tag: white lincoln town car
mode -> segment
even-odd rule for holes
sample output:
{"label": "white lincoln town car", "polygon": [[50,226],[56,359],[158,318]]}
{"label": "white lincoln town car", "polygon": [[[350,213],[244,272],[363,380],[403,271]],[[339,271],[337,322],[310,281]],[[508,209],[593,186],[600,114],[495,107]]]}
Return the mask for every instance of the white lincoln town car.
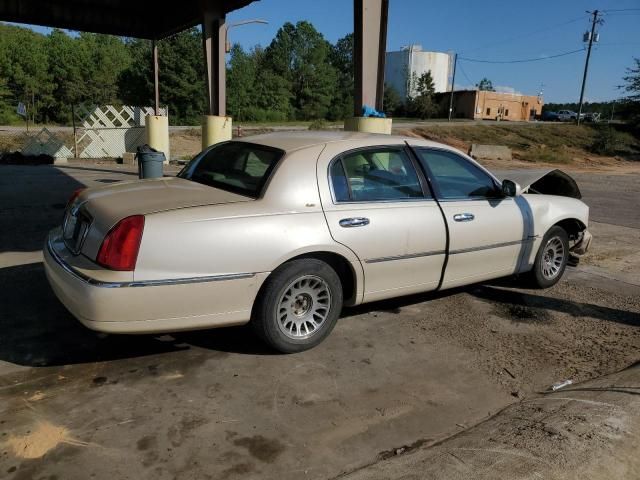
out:
{"label": "white lincoln town car", "polygon": [[254,136],[218,144],[197,155],[176,177],[134,181],[75,192],[67,206],[63,224],[49,233],[44,250],[46,275],[56,295],[74,316],[90,329],[112,333],[151,333],[210,328],[251,323],[258,335],[280,352],[298,352],[315,346],[330,334],[343,307],[404,295],[446,289],[516,274],[526,275],[531,285],[546,289],[559,281],[568,262],[573,262],[589,248],[588,211],[572,178],[556,170],[543,175],[525,174],[526,184],[514,177],[501,182],[473,159],[448,146],[414,138],[342,132],[290,132]]}

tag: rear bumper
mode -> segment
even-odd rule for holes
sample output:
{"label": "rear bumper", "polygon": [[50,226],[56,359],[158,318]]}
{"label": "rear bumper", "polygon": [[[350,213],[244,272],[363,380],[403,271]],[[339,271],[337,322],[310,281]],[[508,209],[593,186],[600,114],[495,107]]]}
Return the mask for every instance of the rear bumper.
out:
{"label": "rear bumper", "polygon": [[244,324],[249,321],[252,306],[259,287],[267,274],[245,274],[162,281],[110,282],[100,281],[75,268],[59,234],[59,229],[49,233],[44,250],[44,265],[47,278],[55,294],[65,306],[82,324],[93,330],[110,333],[155,333],[209,328]]}

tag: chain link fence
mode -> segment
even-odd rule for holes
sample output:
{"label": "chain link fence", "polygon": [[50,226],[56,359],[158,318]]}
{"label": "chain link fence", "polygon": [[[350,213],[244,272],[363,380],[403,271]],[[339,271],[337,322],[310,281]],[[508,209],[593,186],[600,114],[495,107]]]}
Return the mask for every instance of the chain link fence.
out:
{"label": "chain link fence", "polygon": [[[78,109],[80,118],[75,128],[71,126],[50,126],[30,125],[28,132],[25,126],[0,126],[0,156],[6,159],[7,155],[50,158],[50,164],[53,159],[115,159],[122,158],[125,152],[136,152],[138,146],[143,145],[146,141],[144,118],[151,112],[150,107],[121,107],[107,106]],[[202,132],[200,126],[178,127],[170,127],[169,138],[171,153],[171,160],[188,161],[202,150]],[[257,126],[244,127],[239,124],[233,128],[233,136],[248,136],[273,131],[273,128]],[[306,128],[306,126],[285,128],[293,130]]]}
{"label": "chain link fence", "polygon": [[[32,125],[28,128],[14,126],[0,127],[0,153],[4,156],[11,154],[31,157],[44,156],[56,159],[83,158],[89,159],[110,158],[121,158],[125,152],[134,152],[146,142],[145,119],[147,115],[153,114],[153,108],[147,107],[105,105],[88,107],[80,106],[76,109],[76,126],[44,126]],[[161,116],[166,114],[166,107],[160,111]]]}
{"label": "chain link fence", "polygon": [[[28,133],[25,127],[0,126],[0,156],[5,156],[9,154],[20,154],[26,156],[36,156],[43,155],[57,159],[103,159],[107,158],[114,159],[121,158],[125,152],[135,152],[138,145],[146,143],[145,127],[139,127],[131,128],[124,132],[120,129],[85,129],[77,128],[75,136],[73,127],[30,127]],[[172,159],[179,160],[189,160],[202,150],[202,139],[201,127],[170,127],[170,142]]]}

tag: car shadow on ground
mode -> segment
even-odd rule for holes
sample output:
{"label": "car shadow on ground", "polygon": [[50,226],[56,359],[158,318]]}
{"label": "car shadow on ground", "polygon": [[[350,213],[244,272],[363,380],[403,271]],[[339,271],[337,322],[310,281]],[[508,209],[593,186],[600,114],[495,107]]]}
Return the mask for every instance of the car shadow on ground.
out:
{"label": "car shadow on ground", "polygon": [[124,359],[185,350],[196,347],[217,351],[257,355],[275,354],[256,338],[248,327],[237,327],[162,335],[105,335],[88,329],[75,319],[58,300],[48,284],[42,263],[0,268],[0,360],[22,366],[40,367],[57,366]]}
{"label": "car shadow on ground", "polygon": [[[127,359],[199,348],[214,351],[247,355],[270,355],[277,354],[254,335],[249,326],[174,333],[166,335],[103,335],[85,328],[65,309],[52,292],[45,277],[43,263],[36,263],[0,269],[0,360],[22,366],[45,367]],[[340,321],[346,321],[355,316],[377,311],[382,311],[400,314],[403,307],[438,299],[465,292],[479,299],[496,304],[511,305],[543,309],[640,326],[640,314],[596,305],[573,302],[489,285],[477,285],[469,287],[397,298],[344,309]]]}
{"label": "car shadow on ground", "polygon": [[0,170],[0,219],[2,227],[0,231],[0,252],[19,252],[40,250],[49,230],[61,224],[68,199],[74,191],[85,186],[74,178],[55,167],[48,166],[3,166]]}
{"label": "car shadow on ground", "polygon": [[467,292],[477,298],[496,304],[501,304],[510,307],[523,307],[568,314],[577,317],[589,317],[634,326],[640,326],[640,313],[587,303],[583,303],[536,294],[541,291],[530,290],[525,292],[512,289],[514,285],[506,279],[502,279],[482,285],[478,285],[473,288],[469,288]]}

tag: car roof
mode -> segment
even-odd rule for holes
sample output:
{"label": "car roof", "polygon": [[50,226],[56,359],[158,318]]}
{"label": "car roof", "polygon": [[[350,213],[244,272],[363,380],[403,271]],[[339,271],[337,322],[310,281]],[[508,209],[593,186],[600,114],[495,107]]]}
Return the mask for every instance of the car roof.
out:
{"label": "car roof", "polygon": [[327,131],[283,131],[257,135],[234,139],[234,140],[257,144],[280,149],[288,153],[294,151],[328,143],[343,142],[347,143],[351,141],[356,142],[360,144],[369,140],[372,145],[401,144],[407,141],[416,144],[428,146],[433,146],[441,148],[451,148],[445,145],[414,137],[380,134],[365,133],[340,130],[329,130]]}

